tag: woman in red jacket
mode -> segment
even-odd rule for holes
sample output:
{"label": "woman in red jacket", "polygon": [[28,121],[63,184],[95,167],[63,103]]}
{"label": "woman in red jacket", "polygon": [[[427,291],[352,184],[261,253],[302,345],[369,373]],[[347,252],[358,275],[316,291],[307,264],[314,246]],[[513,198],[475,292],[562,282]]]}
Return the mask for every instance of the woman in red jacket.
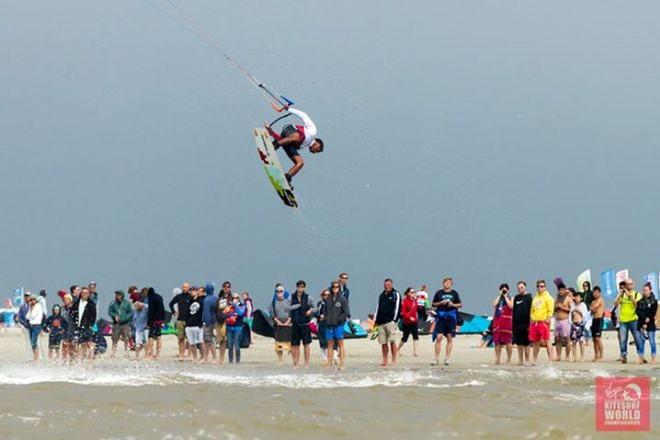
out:
{"label": "woman in red jacket", "polygon": [[402,302],[401,313],[403,325],[403,336],[399,345],[399,353],[401,352],[401,348],[407,341],[410,335],[412,334],[413,340],[413,356],[417,358],[417,341],[419,340],[418,325],[418,314],[416,294],[415,289],[411,287],[408,287],[405,292],[404,298]]}

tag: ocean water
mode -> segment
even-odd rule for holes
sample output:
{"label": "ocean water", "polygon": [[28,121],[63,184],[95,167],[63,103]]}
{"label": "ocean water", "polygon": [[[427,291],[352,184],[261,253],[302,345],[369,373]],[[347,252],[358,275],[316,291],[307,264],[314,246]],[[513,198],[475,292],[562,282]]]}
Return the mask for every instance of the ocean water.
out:
{"label": "ocean water", "polygon": [[[551,367],[500,369],[489,366],[378,370],[372,367],[354,368],[341,372],[312,369],[308,371],[245,365],[230,367],[168,363],[109,362],[67,369],[57,366],[0,363],[0,393],[2,400],[0,423],[2,438],[205,439],[353,438],[584,438],[598,438],[603,434],[595,432],[594,409],[594,377],[626,374],[615,370],[594,369],[573,371]],[[648,433],[617,434],[617,438],[660,438],[660,369],[650,370],[652,383],[652,431]]]}

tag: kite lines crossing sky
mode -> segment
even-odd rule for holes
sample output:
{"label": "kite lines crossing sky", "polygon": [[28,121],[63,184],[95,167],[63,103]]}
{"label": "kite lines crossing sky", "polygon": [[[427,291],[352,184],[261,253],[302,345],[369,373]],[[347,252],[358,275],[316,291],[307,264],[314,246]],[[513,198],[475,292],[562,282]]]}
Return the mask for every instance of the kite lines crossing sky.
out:
{"label": "kite lines crossing sky", "polygon": [[240,63],[226,52],[205,32],[200,28],[189,18],[183,14],[171,0],[145,0],[155,8],[168,16],[173,20],[193,33],[202,41],[218,52],[234,67],[243,75],[245,79],[258,89],[261,93],[276,111],[281,112],[287,107],[294,103],[283,95],[278,96],[266,87],[264,83],[259,80],[247,70],[247,68]]}

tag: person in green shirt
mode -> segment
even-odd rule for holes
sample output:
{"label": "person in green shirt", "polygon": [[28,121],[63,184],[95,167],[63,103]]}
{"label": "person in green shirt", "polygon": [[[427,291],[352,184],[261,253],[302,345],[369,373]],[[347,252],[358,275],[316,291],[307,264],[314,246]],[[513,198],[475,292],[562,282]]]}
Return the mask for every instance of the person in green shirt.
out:
{"label": "person in green shirt", "polygon": [[108,314],[112,322],[112,352],[111,357],[115,358],[117,345],[120,339],[124,342],[124,353],[128,354],[128,343],[132,336],[130,326],[133,316],[133,312],[132,307],[129,301],[125,299],[125,293],[121,290],[117,290],[115,293],[115,299],[110,305],[108,309]]}
{"label": "person in green shirt", "polygon": [[619,322],[620,320],[619,335],[621,361],[624,365],[627,361],[628,333],[632,333],[634,339],[637,352],[639,358],[637,363],[641,364],[644,363],[643,351],[643,347],[640,335],[637,329],[637,323],[638,317],[636,312],[637,302],[641,300],[641,294],[634,290],[634,283],[632,279],[628,279],[619,283],[619,292],[615,300],[615,304],[619,307]]}

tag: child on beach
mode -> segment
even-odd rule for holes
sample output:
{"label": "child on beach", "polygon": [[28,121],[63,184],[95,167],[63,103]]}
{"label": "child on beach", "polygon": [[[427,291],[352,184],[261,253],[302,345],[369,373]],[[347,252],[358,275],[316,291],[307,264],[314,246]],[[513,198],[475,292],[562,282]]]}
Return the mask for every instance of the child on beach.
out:
{"label": "child on beach", "polygon": [[146,346],[148,339],[148,328],[147,324],[148,318],[148,305],[138,299],[133,304],[134,311],[133,312],[133,326],[135,330],[135,347],[136,359],[139,359],[141,349]]}
{"label": "child on beach", "polygon": [[572,312],[570,336],[570,340],[572,348],[571,352],[572,356],[572,362],[576,362],[577,351],[577,347],[579,344],[580,352],[579,362],[583,362],[584,355],[585,327],[585,322],[584,317],[581,311],[576,309]]}
{"label": "child on beach", "polygon": [[44,330],[49,336],[49,347],[48,358],[51,359],[55,356],[58,360],[60,356],[60,347],[68,329],[68,324],[61,314],[61,307],[58,305],[54,305],[52,309],[52,315],[47,318],[44,325]]}

